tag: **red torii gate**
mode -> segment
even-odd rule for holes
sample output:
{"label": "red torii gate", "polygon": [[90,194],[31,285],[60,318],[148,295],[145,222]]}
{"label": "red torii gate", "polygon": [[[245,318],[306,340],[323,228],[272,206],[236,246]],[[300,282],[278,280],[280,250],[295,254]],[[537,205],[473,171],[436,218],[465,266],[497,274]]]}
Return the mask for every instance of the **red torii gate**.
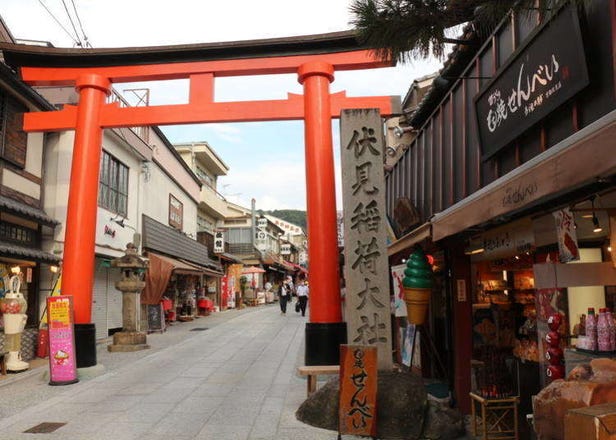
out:
{"label": "red torii gate", "polygon": [[[304,119],[307,195],[309,278],[311,289],[310,321],[306,328],[306,361],[308,365],[337,363],[339,344],[346,342],[346,328],[342,322],[339,280],[334,169],[331,119],[339,117],[341,110],[351,108],[378,108],[383,116],[396,112],[398,98],[386,97],[350,98],[344,92],[330,94],[329,85],[334,79],[334,71],[389,67],[395,63],[377,59],[372,52],[359,46],[352,31],[332,34],[226,43],[118,49],[64,49],[6,44],[0,45],[7,63],[20,68],[23,81],[34,86],[75,86],[79,93],[79,104],[56,111],[24,114],[24,130],[30,132],[76,130],[75,136],[68,205],[63,264],[63,294],[73,295],[76,326],[92,326],[86,341],[77,341],[78,367],[96,365],[94,330],[91,318],[98,183],[103,129],[120,127],[223,122],[288,120]],[[221,77],[297,73],[299,82],[303,85],[304,95],[289,94],[286,100],[214,102],[214,79]],[[179,79],[190,80],[188,104],[121,108],[117,103],[105,104],[112,83]]]}

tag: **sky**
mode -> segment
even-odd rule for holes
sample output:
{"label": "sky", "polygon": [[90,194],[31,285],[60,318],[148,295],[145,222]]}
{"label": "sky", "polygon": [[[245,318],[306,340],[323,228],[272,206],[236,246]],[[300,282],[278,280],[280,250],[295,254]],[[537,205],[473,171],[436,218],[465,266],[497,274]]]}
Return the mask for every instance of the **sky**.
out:
{"label": "sky", "polygon": [[[352,0],[234,0],[230,2],[215,0],[187,0],[161,1],[139,0],[0,0],[0,14],[15,39],[48,41],[58,47],[76,47],[76,40],[87,41],[94,48],[148,46],[233,41],[317,34],[352,29],[349,7]],[[306,209],[303,121],[286,121],[188,125],[159,127],[172,143],[207,141],[229,168],[228,174],[219,178],[218,191],[231,201],[250,208],[250,199],[255,198],[257,209]],[[426,60],[386,68],[336,73],[334,82],[330,86],[330,92],[346,91],[347,96],[400,96],[402,100],[413,80],[439,70],[443,63],[437,60]],[[215,101],[284,99],[288,93],[303,93],[296,75],[268,75],[264,76],[216,79]],[[123,90],[149,88],[151,105],[187,103],[188,97],[188,81],[168,81],[114,85],[116,90],[130,98]],[[341,199],[338,119],[332,122],[336,180],[337,208],[342,209]]]}

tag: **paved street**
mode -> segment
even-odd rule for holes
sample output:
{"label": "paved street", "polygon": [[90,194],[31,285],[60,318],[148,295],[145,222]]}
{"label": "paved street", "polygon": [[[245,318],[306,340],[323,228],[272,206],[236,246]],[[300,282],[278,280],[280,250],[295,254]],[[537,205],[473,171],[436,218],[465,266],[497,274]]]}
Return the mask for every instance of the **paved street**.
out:
{"label": "paved street", "polygon": [[305,319],[291,310],[281,317],[279,307],[275,304],[240,310],[230,310],[197,319],[191,322],[174,324],[165,333],[148,335],[151,350],[132,353],[107,353],[106,344],[98,345],[98,365],[89,369],[78,384],[52,387],[48,385],[47,367],[43,366],[19,375],[11,375],[0,383],[0,439],[33,439],[41,435],[23,432],[44,422],[65,424],[53,432],[42,435],[45,439],[123,440],[134,439],[221,439],[334,440],[337,433],[308,426],[296,420],[294,413],[306,396],[305,379],[295,375],[296,367],[303,363]]}

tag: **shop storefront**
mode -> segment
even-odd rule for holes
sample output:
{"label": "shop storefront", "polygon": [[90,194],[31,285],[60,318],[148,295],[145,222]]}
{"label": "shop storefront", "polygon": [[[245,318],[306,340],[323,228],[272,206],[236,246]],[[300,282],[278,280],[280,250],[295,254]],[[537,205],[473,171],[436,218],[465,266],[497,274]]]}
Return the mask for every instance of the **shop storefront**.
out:
{"label": "shop storefront", "polygon": [[111,257],[97,255],[95,261],[95,268],[93,290],[92,321],[95,325],[96,331],[96,339],[103,339],[109,337],[114,331],[118,331],[122,329],[122,293],[115,288],[115,283],[119,278],[119,274],[117,270],[112,269],[110,265]]}
{"label": "shop storefront", "polygon": [[[43,211],[10,199],[0,196],[0,298],[4,298],[11,289],[11,277],[16,276],[20,280],[18,291],[25,299],[27,320],[23,331],[20,337],[20,356],[23,361],[27,361],[35,357],[39,324],[45,305],[45,296],[53,289],[53,285],[57,279],[58,268],[62,260],[57,255],[44,251],[40,246],[42,230],[46,228],[54,228],[58,223],[46,215]],[[11,350],[6,345],[4,322],[0,317],[0,326],[4,330],[0,334],[0,345],[6,352]]]}
{"label": "shop storefront", "polygon": [[143,247],[145,255],[149,260],[149,268],[145,279],[146,285],[141,298],[142,305],[145,310],[142,316],[146,317],[152,315],[147,309],[154,307],[163,309],[156,316],[163,313],[167,322],[192,320],[198,313],[199,300],[208,299],[213,304],[218,305],[224,273],[220,264],[208,258],[208,248],[178,231],[160,223],[149,217],[143,215]]}
{"label": "shop storefront", "polygon": [[[561,8],[536,21],[515,17],[506,18],[477,52],[458,52],[450,58],[440,75],[454,77],[447,89],[432,87],[418,111],[406,119],[418,135],[387,177],[388,214],[394,219],[397,202],[407,198],[420,216],[404,247],[398,238],[390,247],[390,264],[396,264],[416,246],[432,243],[444,251],[447,315],[454,354],[449,375],[453,378],[452,395],[463,412],[470,412],[470,392],[489,397],[519,395],[520,430],[529,429],[523,417],[530,412],[530,397],[548,383],[546,353],[547,318],[558,311],[563,317],[559,340],[566,358],[571,358],[577,342],[573,330],[589,306],[598,310],[612,305],[612,292],[616,277],[607,248],[612,233],[616,162],[611,146],[616,135],[614,52],[614,2],[593,2],[588,8]],[[422,237],[422,229],[421,222],[428,223],[428,237]],[[579,249],[579,258],[567,260],[574,249]],[[587,293],[590,285],[595,286],[597,294]],[[563,229],[563,218],[568,218],[568,228]]]}

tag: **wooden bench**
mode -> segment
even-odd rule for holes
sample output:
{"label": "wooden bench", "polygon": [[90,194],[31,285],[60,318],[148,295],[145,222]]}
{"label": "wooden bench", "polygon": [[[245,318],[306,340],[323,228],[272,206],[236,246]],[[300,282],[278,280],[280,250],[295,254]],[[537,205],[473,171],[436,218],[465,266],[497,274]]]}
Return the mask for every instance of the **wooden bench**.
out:
{"label": "wooden bench", "polygon": [[317,383],[317,379],[319,375],[330,375],[339,374],[340,366],[338,365],[316,365],[314,366],[300,366],[297,371],[300,376],[307,376],[307,396],[309,396],[316,391]]}

